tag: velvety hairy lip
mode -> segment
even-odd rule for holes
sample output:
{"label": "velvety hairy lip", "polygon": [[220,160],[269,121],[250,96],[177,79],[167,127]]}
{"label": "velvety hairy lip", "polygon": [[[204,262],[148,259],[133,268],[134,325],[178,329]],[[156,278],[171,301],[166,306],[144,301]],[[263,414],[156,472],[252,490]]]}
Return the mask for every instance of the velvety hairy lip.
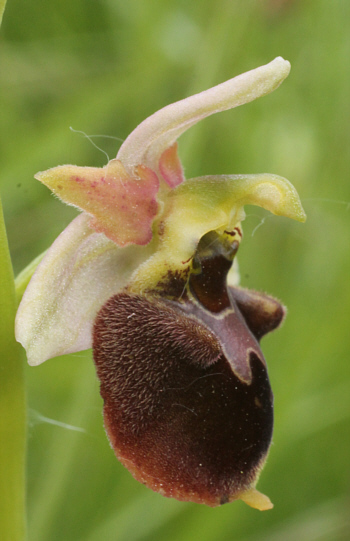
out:
{"label": "velvety hairy lip", "polygon": [[122,293],[111,298],[102,309],[96,321],[94,331],[94,356],[104,401],[105,426],[116,455],[138,480],[164,495],[214,506],[234,499],[251,486],[265,458],[271,440],[273,419],[272,395],[266,369],[254,352],[249,357],[253,381],[248,385],[235,376],[214,335],[177,308],[159,300],[151,300]]}
{"label": "velvety hairy lip", "polygon": [[235,240],[230,245],[227,239],[211,233],[199,245],[190,274],[181,286],[181,299],[169,299],[176,292],[171,274],[167,275],[160,292],[142,296],[123,292],[110,298],[100,311],[95,322],[93,336],[94,357],[104,402],[105,427],[116,455],[138,480],[166,496],[216,506],[233,500],[253,490],[270,445],[273,426],[273,397],[268,379],[266,363],[257,340],[267,332],[278,326],[283,316],[283,309],[277,301],[262,294],[228,287],[226,279],[238,246]]}

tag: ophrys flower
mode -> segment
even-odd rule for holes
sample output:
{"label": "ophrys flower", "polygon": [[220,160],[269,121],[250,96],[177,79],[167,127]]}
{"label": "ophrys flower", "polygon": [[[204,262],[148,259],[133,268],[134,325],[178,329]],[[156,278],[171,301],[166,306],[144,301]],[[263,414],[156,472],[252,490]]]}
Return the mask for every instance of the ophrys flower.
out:
{"label": "ophrys flower", "polygon": [[289,73],[290,64],[279,57],[272,62],[199,94],[165,107],[141,123],[123,143],[116,158],[102,168],[64,166],[53,168],[36,176],[64,201],[83,210],[53,244],[38,267],[24,295],[17,316],[17,337],[27,350],[29,364],[36,365],[51,357],[92,347],[103,396],[106,429],[117,456],[140,481],[168,496],[214,505],[240,498],[256,508],[269,508],[270,501],[255,489],[257,477],[266,458],[272,434],[272,398],[265,361],[258,342],[263,335],[278,326],[283,317],[283,309],[277,301],[263,294],[237,288],[238,274],[233,262],[242,236],[241,224],[245,204],[259,205],[273,213],[303,221],[305,217],[296,191],[286,179],[271,174],[207,176],[186,180],[177,152],[177,138],[192,125],[209,115],[246,103],[275,89]]}

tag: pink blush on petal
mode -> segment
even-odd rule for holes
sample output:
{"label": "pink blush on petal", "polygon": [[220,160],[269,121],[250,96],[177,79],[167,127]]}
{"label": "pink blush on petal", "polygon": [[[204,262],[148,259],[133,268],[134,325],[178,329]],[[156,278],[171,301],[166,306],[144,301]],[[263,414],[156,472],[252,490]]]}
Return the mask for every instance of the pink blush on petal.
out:
{"label": "pink blush on petal", "polygon": [[88,213],[91,217],[90,226],[98,232],[102,232],[118,246],[125,246],[131,244],[145,245],[152,239],[152,223],[158,212],[157,194],[159,189],[159,181],[157,175],[150,169],[142,165],[137,165],[131,175],[119,160],[113,159],[104,168],[80,167],[68,165],[54,168],[38,174],[37,178],[50,188],[61,199],[67,203],[75,206]]}
{"label": "pink blush on petal", "polygon": [[162,154],[159,160],[159,170],[162,176],[170,187],[173,188],[180,184],[184,181],[184,176],[181,162],[178,155],[178,147],[177,143],[175,143],[165,150]]}

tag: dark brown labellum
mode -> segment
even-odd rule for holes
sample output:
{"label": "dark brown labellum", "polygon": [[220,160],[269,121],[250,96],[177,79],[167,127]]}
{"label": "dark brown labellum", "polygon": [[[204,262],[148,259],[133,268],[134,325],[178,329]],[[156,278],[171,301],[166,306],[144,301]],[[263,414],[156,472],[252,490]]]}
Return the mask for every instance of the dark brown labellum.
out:
{"label": "dark brown labellum", "polygon": [[99,313],[94,326],[94,356],[104,402],[105,427],[116,455],[138,480],[166,496],[215,506],[231,501],[254,485],[269,448],[273,425],[273,398],[268,378],[266,364],[258,343],[262,335],[278,326],[283,316],[283,309],[277,301],[260,293],[226,287],[226,278],[233,256],[217,249],[204,257],[200,251],[185,294],[178,300],[152,295],[142,296],[122,292],[109,299]]}

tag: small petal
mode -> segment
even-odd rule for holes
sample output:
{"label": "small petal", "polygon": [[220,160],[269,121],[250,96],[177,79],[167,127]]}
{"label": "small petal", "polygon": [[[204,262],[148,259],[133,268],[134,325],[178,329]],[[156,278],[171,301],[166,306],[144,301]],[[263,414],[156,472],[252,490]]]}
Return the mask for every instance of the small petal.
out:
{"label": "small petal", "polygon": [[131,246],[121,249],[103,235],[95,232],[88,226],[89,218],[85,213],[75,219],[56,240],[50,248],[37,268],[25,292],[17,313],[16,324],[16,339],[26,348],[29,364],[37,365],[52,357],[90,348],[93,322],[96,315],[102,304],[112,295],[119,291],[126,283],[135,269],[150,252],[150,247]]}
{"label": "small petal", "polygon": [[162,176],[170,187],[173,188],[184,181],[184,176],[182,167],[181,162],[178,155],[178,147],[177,143],[175,143],[165,150],[162,154],[159,161],[159,170]]}
{"label": "small petal", "polygon": [[131,133],[122,145],[117,156],[125,166],[130,167],[140,163],[144,164],[158,173],[160,159],[165,150],[172,146],[179,136],[199,121],[215,113],[236,107],[254,100],[271,92],[277,88],[287,76],[290,70],[290,63],[279,57],[268,64],[243,74],[210,89],[167,106],[160,110],[144,121]]}
{"label": "small petal", "polygon": [[38,173],[35,177],[51,189],[60,199],[85,211],[93,217],[89,225],[98,232],[102,232],[120,247],[130,244],[146,245],[152,238],[152,223],[158,211],[156,197],[159,187],[159,182],[156,174],[148,168],[142,165],[135,166],[132,177],[125,169],[120,160],[111,160],[104,168],[80,167],[69,165],[56,167],[44,172]]}

